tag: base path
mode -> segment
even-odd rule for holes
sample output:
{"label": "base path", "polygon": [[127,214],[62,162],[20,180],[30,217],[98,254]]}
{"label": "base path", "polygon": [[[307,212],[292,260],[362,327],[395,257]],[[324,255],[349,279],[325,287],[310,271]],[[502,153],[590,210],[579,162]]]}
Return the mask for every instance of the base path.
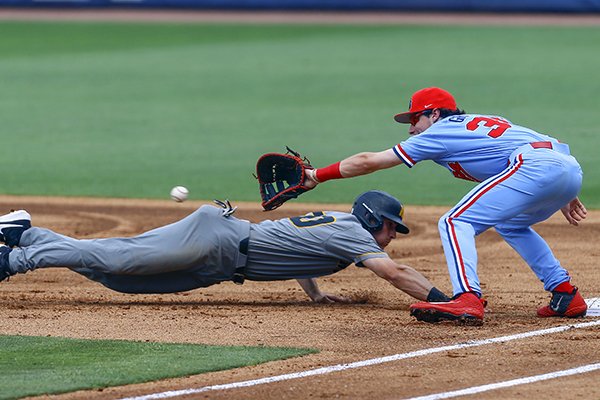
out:
{"label": "base path", "polygon": [[[52,396],[52,399],[113,399],[247,381],[406,353],[596,320],[592,317],[577,320],[536,318],[536,307],[548,303],[549,297],[527,266],[493,230],[478,236],[480,282],[490,305],[482,327],[464,327],[451,324],[434,325],[418,322],[409,316],[408,309],[413,300],[367,270],[351,266],[336,275],[318,279],[323,290],[351,297],[355,304],[316,305],[310,302],[295,281],[271,282],[225,283],[204,289],[169,295],[129,295],[113,292],[66,269],[46,269],[18,275],[0,284],[0,334],[31,335],[189,343],[309,347],[321,350],[317,354],[226,371],[136,385]],[[221,399],[392,398],[407,398],[447,392],[572,369],[600,362],[597,350],[600,330],[598,325],[479,347],[468,347],[328,374],[180,397]],[[191,201],[177,204],[171,201],[1,196],[0,210],[25,208],[32,213],[33,224],[79,238],[130,236],[180,219],[207,202]],[[580,227],[569,226],[560,214],[536,226],[568,270],[586,298],[600,297],[599,253],[597,239],[600,235],[600,211],[592,211]],[[436,223],[447,208],[407,206],[405,219],[411,233],[392,242],[389,251],[392,257],[421,271],[444,291],[451,292]],[[573,398],[600,399],[599,370],[481,393],[479,398],[547,398],[547,393],[564,392]],[[270,213],[260,211],[257,203],[240,203],[236,216],[254,221],[297,215],[322,208],[349,211],[350,205],[308,205],[292,201]]]}

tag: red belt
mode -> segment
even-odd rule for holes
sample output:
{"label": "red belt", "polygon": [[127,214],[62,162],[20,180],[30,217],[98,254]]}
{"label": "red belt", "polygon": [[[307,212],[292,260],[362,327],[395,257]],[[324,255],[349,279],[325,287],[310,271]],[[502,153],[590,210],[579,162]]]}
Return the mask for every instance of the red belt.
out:
{"label": "red belt", "polygon": [[528,143],[535,149],[543,148],[548,149],[553,149],[553,147],[552,142],[546,141],[542,141],[538,142],[534,142]]}

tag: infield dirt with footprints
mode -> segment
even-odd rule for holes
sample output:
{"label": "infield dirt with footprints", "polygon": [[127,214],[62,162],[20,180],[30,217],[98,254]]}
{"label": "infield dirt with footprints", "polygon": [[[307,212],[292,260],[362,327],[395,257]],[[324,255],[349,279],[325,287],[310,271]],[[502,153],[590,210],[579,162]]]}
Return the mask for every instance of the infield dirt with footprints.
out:
{"label": "infield dirt with footprints", "polygon": [[[246,380],[368,359],[461,342],[529,331],[593,319],[540,319],[535,316],[536,307],[546,303],[549,297],[528,267],[494,231],[488,231],[478,238],[480,279],[489,304],[483,327],[419,323],[409,316],[408,307],[414,300],[367,270],[351,266],[339,273],[319,280],[323,290],[354,298],[355,304],[320,305],[311,303],[295,281],[235,284],[225,283],[205,289],[170,295],[129,295],[113,292],[66,269],[47,269],[13,277],[0,285],[2,334],[43,335],[83,338],[224,344],[308,347],[320,349],[318,354],[250,367],[158,382],[52,396],[58,399],[108,399]],[[599,362],[600,327],[596,326],[506,343],[452,351],[319,376],[239,389],[211,392],[187,398],[260,399],[353,398],[403,398],[441,392],[566,369]],[[0,197],[0,210],[24,208],[31,212],[34,224],[79,238],[130,236],[178,220],[205,203],[109,199],[12,197]],[[571,273],[585,298],[600,297],[600,272],[598,268],[600,224],[600,212],[594,210],[580,227],[569,226],[560,214],[536,227]],[[388,250],[396,261],[416,267],[445,292],[451,291],[437,228],[437,220],[447,209],[442,207],[418,207],[408,205],[405,218],[412,232],[392,242]],[[600,371],[480,394],[477,398],[543,398],[554,392],[569,393],[570,398],[595,399],[600,398]],[[237,217],[254,221],[297,215],[324,207],[291,202],[275,211],[266,214],[250,203],[238,203]],[[348,211],[349,205],[327,205],[325,209]]]}

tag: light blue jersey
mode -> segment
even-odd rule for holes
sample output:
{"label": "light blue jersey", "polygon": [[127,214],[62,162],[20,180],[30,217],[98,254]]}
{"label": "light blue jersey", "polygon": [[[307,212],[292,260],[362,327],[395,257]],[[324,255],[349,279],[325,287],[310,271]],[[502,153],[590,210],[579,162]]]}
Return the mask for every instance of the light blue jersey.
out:
{"label": "light blue jersey", "polygon": [[546,290],[552,290],[561,283],[570,280],[568,273],[560,264],[544,240],[530,226],[545,220],[577,196],[582,184],[582,170],[566,145],[551,137],[514,124],[502,117],[470,114],[451,116],[436,122],[426,130],[393,147],[395,153],[409,168],[424,160],[431,160],[448,169],[455,177],[480,182],[458,204],[441,218],[438,226],[455,295],[465,292],[481,293],[477,270],[477,256],[474,237],[492,227],[519,253],[542,282]]}
{"label": "light blue jersey", "polygon": [[480,182],[503,171],[508,166],[511,153],[517,148],[532,142],[547,142],[558,143],[557,140],[524,127],[512,124],[502,117],[477,115],[454,115],[437,122],[424,132],[410,138],[394,147],[394,151],[405,164],[410,167],[423,160],[431,160],[445,167],[457,178]]}

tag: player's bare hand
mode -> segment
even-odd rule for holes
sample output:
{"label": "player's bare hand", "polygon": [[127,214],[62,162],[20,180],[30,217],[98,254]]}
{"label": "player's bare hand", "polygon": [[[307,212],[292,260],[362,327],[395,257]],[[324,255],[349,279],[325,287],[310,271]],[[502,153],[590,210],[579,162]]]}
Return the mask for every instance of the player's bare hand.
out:
{"label": "player's bare hand", "polygon": [[303,185],[311,189],[317,186],[319,182],[316,178],[316,174],[315,169],[307,169],[306,172],[306,178]]}
{"label": "player's bare hand", "polygon": [[577,227],[580,221],[586,218],[587,214],[587,210],[581,201],[577,198],[575,198],[566,205],[560,209],[561,211],[569,223]]}
{"label": "player's bare hand", "polygon": [[314,298],[313,297],[313,301],[319,303],[351,303],[352,301],[351,299],[341,296],[328,293],[322,293]]}

